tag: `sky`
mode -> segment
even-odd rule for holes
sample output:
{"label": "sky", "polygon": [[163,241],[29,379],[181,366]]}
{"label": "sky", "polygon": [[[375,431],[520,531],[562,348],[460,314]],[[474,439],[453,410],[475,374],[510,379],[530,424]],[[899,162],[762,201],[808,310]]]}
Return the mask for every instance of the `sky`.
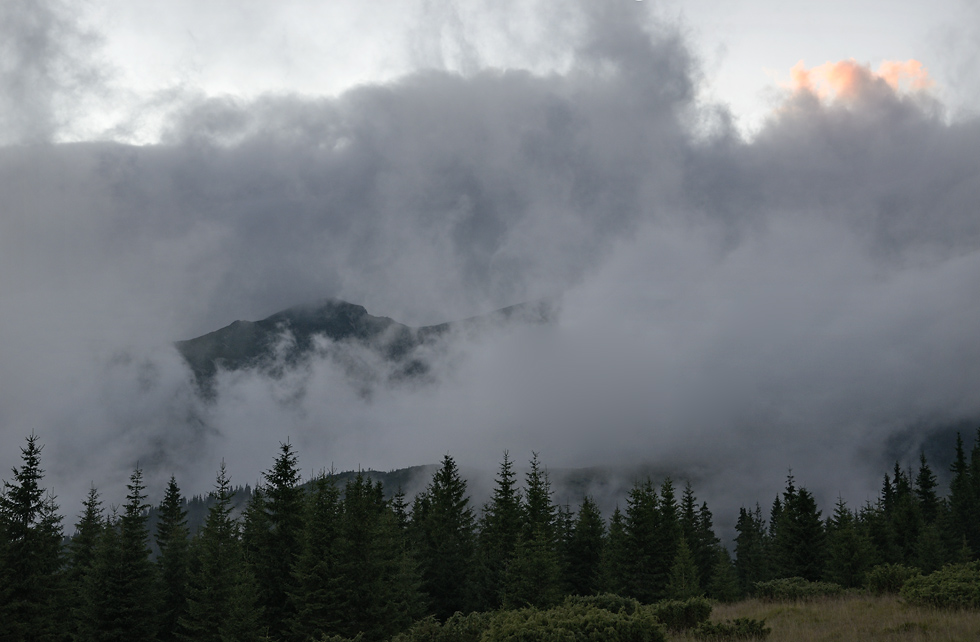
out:
{"label": "sky", "polygon": [[[840,494],[857,506],[874,496],[884,471],[883,444],[906,443],[910,458],[929,431],[980,419],[980,72],[980,12],[967,2],[827,2],[807,8],[776,2],[523,1],[327,3],[295,1],[134,2],[130,1],[0,3],[0,469],[11,470],[26,434],[39,435],[49,482],[67,514],[74,515],[91,484],[118,505],[126,478],[138,462],[157,496],[172,473],[188,493],[207,491],[222,458],[237,483],[255,483],[284,439],[296,444],[306,474],[325,468],[395,468],[438,461],[447,451],[468,467],[493,468],[506,448],[518,462],[535,450],[549,467],[649,464],[695,478],[701,495],[728,507],[771,501],[789,471],[828,504]],[[215,402],[200,400],[172,342],[323,297],[338,297],[413,326],[460,319],[543,296],[558,302],[560,312],[552,325],[502,328],[435,350],[433,383],[359,391],[336,356],[380,372],[387,366],[356,346],[340,346],[280,380],[255,372],[222,373]]]}

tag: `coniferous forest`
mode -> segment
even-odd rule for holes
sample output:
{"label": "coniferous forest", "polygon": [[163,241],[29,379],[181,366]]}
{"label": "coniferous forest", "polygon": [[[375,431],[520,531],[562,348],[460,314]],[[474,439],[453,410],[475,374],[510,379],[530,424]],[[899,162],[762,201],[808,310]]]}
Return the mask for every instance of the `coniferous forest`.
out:
{"label": "coniferous forest", "polygon": [[545,467],[534,454],[522,480],[507,452],[499,465],[492,496],[483,507],[473,506],[454,460],[447,454],[424,491],[409,500],[400,490],[388,499],[381,484],[359,474],[340,485],[331,475],[302,480],[293,447],[285,443],[242,511],[233,511],[231,478],[223,463],[217,472],[206,521],[193,534],[187,525],[187,501],[174,478],[169,481],[151,527],[142,470],[133,470],[124,506],[109,510],[92,488],[72,525],[64,524],[55,500],[45,490],[40,441],[31,435],[0,499],[0,640],[261,640],[386,640],[422,622],[436,626],[455,615],[531,607],[550,608],[568,602],[568,596],[617,596],[634,605],[704,596],[725,603],[771,589],[773,579],[794,578],[852,589],[898,569],[925,574],[977,559],[980,548],[980,430],[969,454],[958,438],[948,488],[942,490],[924,455],[915,470],[896,467],[885,475],[877,500],[853,507],[841,499],[831,508],[818,506],[812,494],[789,475],[784,490],[765,511],[760,504],[740,508],[734,542],[721,542],[715,533],[711,511],[688,483],[679,489],[671,479],[639,481],[607,520],[589,496],[573,510],[555,503]]}

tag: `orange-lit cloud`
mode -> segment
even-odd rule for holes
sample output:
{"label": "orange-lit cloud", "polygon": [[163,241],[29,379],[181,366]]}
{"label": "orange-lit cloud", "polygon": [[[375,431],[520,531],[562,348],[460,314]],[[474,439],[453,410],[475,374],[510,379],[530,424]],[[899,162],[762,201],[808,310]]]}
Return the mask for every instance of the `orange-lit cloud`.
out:
{"label": "orange-lit cloud", "polygon": [[822,99],[829,98],[841,98],[845,99],[857,97],[865,89],[883,82],[896,91],[918,91],[928,89],[934,84],[925,67],[919,61],[912,59],[905,61],[883,61],[875,72],[869,65],[863,65],[852,59],[836,62],[830,62],[808,69],[801,60],[791,70],[791,80],[788,86],[795,91],[802,90],[809,91]]}

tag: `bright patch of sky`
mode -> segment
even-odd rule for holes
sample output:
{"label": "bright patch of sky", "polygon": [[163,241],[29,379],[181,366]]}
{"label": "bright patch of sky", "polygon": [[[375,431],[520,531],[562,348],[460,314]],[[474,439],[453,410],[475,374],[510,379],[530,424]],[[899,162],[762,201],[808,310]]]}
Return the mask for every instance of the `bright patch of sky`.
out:
{"label": "bright patch of sky", "polygon": [[[85,21],[103,37],[101,51],[111,81],[99,107],[77,121],[68,139],[87,138],[109,129],[109,137],[137,142],[157,141],[165,114],[176,105],[207,96],[229,96],[246,99],[268,92],[334,96],[356,85],[390,81],[418,69],[437,68],[469,73],[485,67],[529,69],[540,74],[563,70],[570,62],[564,45],[576,29],[575,16],[552,1],[439,3],[429,0],[358,2],[343,0],[331,2],[214,0],[204,3],[188,0],[103,0],[89,4]],[[962,0],[944,0],[895,2],[830,0],[818,3],[737,0],[720,3],[709,0],[671,0],[665,3],[647,2],[649,14],[677,24],[702,62],[702,99],[728,104],[743,132],[754,132],[782,99],[781,85],[790,82],[790,70],[802,60],[808,68],[845,59],[876,68],[885,60],[920,60],[937,83],[934,90],[954,113],[968,108],[977,95],[977,74],[955,53],[957,41],[976,39],[978,27],[971,25],[976,12]]]}

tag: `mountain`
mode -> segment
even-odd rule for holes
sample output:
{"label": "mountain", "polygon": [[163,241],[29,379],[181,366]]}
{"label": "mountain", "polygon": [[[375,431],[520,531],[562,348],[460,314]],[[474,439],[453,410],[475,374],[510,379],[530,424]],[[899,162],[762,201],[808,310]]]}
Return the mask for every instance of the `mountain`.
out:
{"label": "mountain", "polygon": [[433,344],[456,330],[476,332],[499,323],[543,323],[553,319],[555,304],[547,299],[507,307],[485,315],[450,323],[419,327],[411,327],[386,317],[373,316],[362,306],[335,299],[327,299],[315,304],[297,305],[258,321],[236,321],[225,327],[196,338],[175,342],[176,347],[193,371],[198,386],[205,395],[213,395],[213,381],[218,369],[232,370],[259,368],[276,375],[308,358],[317,348],[317,337],[324,337],[334,342],[351,342],[374,350],[386,360],[396,365],[396,376],[407,377],[424,374],[429,368],[418,354],[420,346]]}

